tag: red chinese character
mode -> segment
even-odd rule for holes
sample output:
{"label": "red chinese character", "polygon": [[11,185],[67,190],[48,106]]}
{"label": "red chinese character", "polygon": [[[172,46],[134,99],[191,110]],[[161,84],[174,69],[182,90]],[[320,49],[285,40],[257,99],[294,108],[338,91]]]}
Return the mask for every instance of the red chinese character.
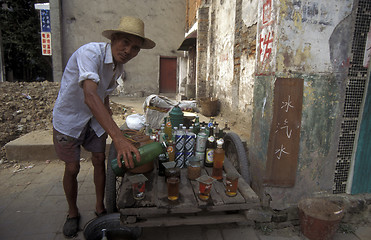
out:
{"label": "red chinese character", "polygon": [[268,35],[266,33],[263,38],[262,34],[261,33],[260,40],[260,48],[261,62],[263,62],[267,60],[269,58],[272,51],[272,47],[268,45],[271,43],[273,43],[274,38],[274,34],[273,32],[269,32]]}
{"label": "red chinese character", "polygon": [[266,24],[271,21],[272,13],[272,1],[270,0],[265,0],[264,4],[263,5],[263,25]]}

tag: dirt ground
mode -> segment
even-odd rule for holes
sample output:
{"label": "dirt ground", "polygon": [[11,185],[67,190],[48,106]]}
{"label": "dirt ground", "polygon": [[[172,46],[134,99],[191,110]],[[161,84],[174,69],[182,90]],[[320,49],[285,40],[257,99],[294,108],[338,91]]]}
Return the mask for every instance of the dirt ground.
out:
{"label": "dirt ground", "polygon": [[[45,130],[52,129],[52,112],[59,89],[59,83],[45,81],[43,82],[0,82],[0,109],[0,144],[1,148],[0,159],[1,163],[7,163],[4,145],[13,140],[34,130]],[[123,118],[123,114],[131,112],[129,107],[111,102],[111,108],[116,118]]]}
{"label": "dirt ground", "polygon": [[[0,145],[1,149],[0,154],[0,164],[6,163],[11,164],[7,162],[5,151],[5,144],[30,132],[37,130],[48,130],[52,129],[52,111],[58,94],[60,83],[44,81],[45,82],[0,82],[0,99],[1,103],[0,120]],[[116,99],[116,101],[111,101],[111,108],[113,112],[113,117],[115,121],[120,127],[126,116],[135,113],[145,114],[142,106],[146,97],[138,98],[119,98],[116,96],[112,96],[111,99]],[[230,128],[240,135],[241,139],[248,137],[243,134],[250,131],[244,131],[244,126],[240,126],[235,118],[228,118],[218,115],[215,119],[222,129],[227,121]],[[208,122],[210,119],[200,114],[200,121]],[[175,96],[167,96],[170,98],[175,99]],[[232,122],[230,119],[234,119]]]}

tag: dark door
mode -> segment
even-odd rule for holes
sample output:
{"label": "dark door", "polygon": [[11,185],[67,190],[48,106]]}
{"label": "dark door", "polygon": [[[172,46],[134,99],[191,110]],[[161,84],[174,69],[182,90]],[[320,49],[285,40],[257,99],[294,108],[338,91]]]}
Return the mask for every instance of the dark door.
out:
{"label": "dark door", "polygon": [[370,139],[371,133],[371,75],[369,70],[369,79],[363,111],[363,114],[360,126],[357,148],[355,158],[354,172],[352,185],[351,194],[367,193],[371,193],[371,137]]}
{"label": "dark door", "polygon": [[177,59],[174,57],[161,57],[160,60],[160,76],[159,87],[160,93],[175,93],[176,91],[176,77]]}

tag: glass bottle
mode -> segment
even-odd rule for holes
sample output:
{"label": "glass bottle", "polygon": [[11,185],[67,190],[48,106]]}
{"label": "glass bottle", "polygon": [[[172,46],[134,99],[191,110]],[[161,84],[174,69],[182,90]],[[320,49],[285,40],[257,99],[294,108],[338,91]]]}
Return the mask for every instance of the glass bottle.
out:
{"label": "glass bottle", "polygon": [[[140,162],[137,162],[135,154],[132,154],[133,162],[135,167],[141,166],[154,160],[162,153],[166,152],[167,147],[165,143],[153,142],[148,144],[144,145],[139,148],[138,149],[140,156]],[[111,165],[112,169],[116,176],[124,176],[125,172],[126,172],[126,168],[124,164],[124,162],[121,158],[122,167],[120,168],[118,165],[117,159],[115,158],[111,160]]]}
{"label": "glass bottle", "polygon": [[165,133],[167,136],[167,140],[173,139],[172,138],[172,125],[170,119],[171,118],[167,118],[167,120],[164,131],[165,131]]}
{"label": "glass bottle", "polygon": [[169,139],[168,144],[167,150],[169,161],[175,161],[175,148],[174,143],[171,139],[170,141]]}
{"label": "glass bottle", "polygon": [[200,127],[199,116],[196,116],[194,125],[193,132],[197,135],[200,131]]}
{"label": "glass bottle", "polygon": [[210,132],[209,136],[207,140],[206,147],[205,155],[204,164],[206,167],[212,167],[213,165],[214,150],[216,149],[216,144],[215,137],[213,132],[213,128],[212,126],[209,130]]}
{"label": "glass bottle", "polygon": [[222,138],[220,136],[220,132],[219,125],[216,121],[214,124],[214,134],[216,139]]}
{"label": "glass bottle", "polygon": [[164,126],[161,126],[159,136],[159,142],[161,143],[166,141],[166,137],[165,128]]}
{"label": "glass bottle", "polygon": [[225,155],[225,151],[223,149],[223,143],[224,143],[223,139],[218,139],[217,142],[217,147],[214,152],[213,162],[213,166],[212,177],[218,180],[222,180],[223,178],[222,171],[223,173],[223,167]]}

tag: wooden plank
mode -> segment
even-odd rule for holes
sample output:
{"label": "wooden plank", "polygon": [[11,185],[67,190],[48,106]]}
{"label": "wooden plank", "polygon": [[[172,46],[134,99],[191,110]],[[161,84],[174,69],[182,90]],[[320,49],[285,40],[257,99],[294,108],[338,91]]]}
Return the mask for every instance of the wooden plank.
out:
{"label": "wooden plank", "polygon": [[232,204],[228,204],[216,206],[208,206],[206,210],[209,212],[215,212],[232,211],[247,210],[252,208],[260,206],[260,203],[256,202],[257,203],[250,203]]}
{"label": "wooden plank", "polygon": [[180,193],[179,194],[179,199],[176,201],[181,204],[173,205],[173,206],[170,210],[171,213],[194,213],[202,211],[198,207],[197,201],[194,195],[193,189],[191,184],[187,177],[187,169],[181,169],[181,179],[179,189]]}
{"label": "wooden plank", "polygon": [[[213,184],[210,194],[210,197],[212,201],[213,205],[223,205],[224,203],[224,202],[221,196],[219,190],[220,192],[220,185],[222,185],[222,183],[218,181],[214,181]],[[204,167],[204,171],[210,176],[212,175],[212,168],[206,167]]]}
{"label": "wooden plank", "polygon": [[157,205],[160,208],[166,208],[171,209],[170,211],[174,213],[179,212],[195,212],[199,211],[197,208],[197,203],[195,199],[191,185],[186,177],[186,169],[181,169],[181,180],[179,184],[179,199],[175,201],[168,200],[167,195],[167,185],[165,182],[165,178],[159,178],[157,183],[158,187]]}
{"label": "wooden plank", "polygon": [[145,217],[154,216],[163,215],[168,213],[168,209],[163,208],[151,207],[146,207],[144,208],[125,208],[119,209],[120,213],[123,215],[128,215],[126,216],[135,215],[139,217]]}
{"label": "wooden plank", "polygon": [[124,221],[125,226],[132,227],[136,226],[137,227],[164,227],[184,225],[191,225],[212,224],[231,223],[246,222],[246,217],[242,214],[224,214],[222,215],[196,216],[164,216],[156,218],[149,218],[143,221],[134,223],[125,223]]}
{"label": "wooden plank", "polygon": [[211,204],[207,202],[210,202],[208,201],[203,201],[198,197],[199,193],[199,182],[195,180],[191,180],[193,181],[190,181],[194,195],[194,199],[196,200],[197,204],[197,206],[201,209],[205,209],[208,204]]}
{"label": "wooden plank", "polygon": [[153,171],[151,172],[143,174],[147,177],[148,181],[146,181],[145,192],[145,198],[141,200],[135,200],[133,197],[132,193],[132,189],[130,181],[128,179],[129,176],[136,175],[132,173],[126,173],[124,177],[122,187],[121,185],[120,192],[118,206],[119,209],[124,208],[134,207],[155,206],[154,195],[157,192],[152,190],[154,186],[154,180],[153,180],[157,172]]}
{"label": "wooden plank", "polygon": [[299,78],[277,78],[274,85],[273,115],[272,120],[268,144],[265,176],[263,180],[266,186],[285,187],[293,187],[295,184],[297,169],[299,149],[302,109],[304,80]]}
{"label": "wooden plank", "polygon": [[123,176],[122,184],[120,188],[118,200],[117,204],[119,209],[123,208],[132,207],[135,205],[135,201],[132,196],[132,190],[131,185],[127,178],[127,174],[125,174],[124,178]]}
{"label": "wooden plank", "polygon": [[[245,198],[246,202],[259,202],[259,198],[255,192],[252,189],[249,184],[247,184],[245,180],[241,177],[240,177],[238,181],[238,189],[242,196]],[[224,169],[226,172],[227,173],[238,173],[237,171],[233,166],[231,162],[227,159],[225,159],[224,164]]]}
{"label": "wooden plank", "polygon": [[[245,203],[245,200],[238,191],[237,195],[234,197],[230,197],[225,194],[225,180],[226,172],[223,171],[223,181],[215,181],[213,184],[212,196],[213,202],[215,206],[227,204]],[[206,170],[211,177],[212,173],[212,168],[208,169],[206,169]]]}

